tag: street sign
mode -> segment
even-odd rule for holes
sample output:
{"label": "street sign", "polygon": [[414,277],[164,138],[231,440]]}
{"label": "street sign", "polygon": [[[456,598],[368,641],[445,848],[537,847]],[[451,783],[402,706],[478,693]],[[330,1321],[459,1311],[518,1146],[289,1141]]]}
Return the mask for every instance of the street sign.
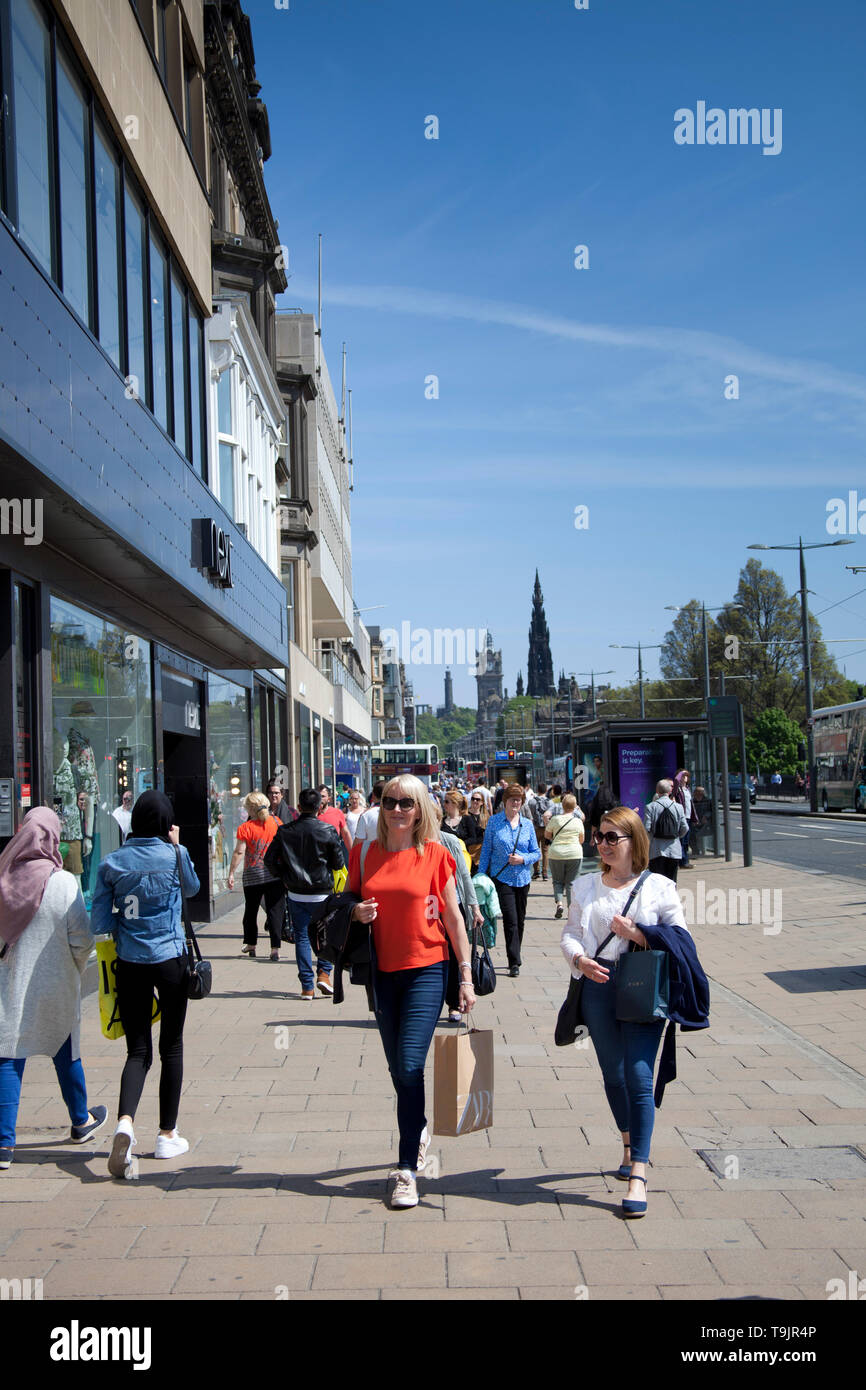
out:
{"label": "street sign", "polygon": [[708,731],[711,737],[724,738],[733,738],[739,735],[739,701],[736,696],[711,696],[707,702]]}

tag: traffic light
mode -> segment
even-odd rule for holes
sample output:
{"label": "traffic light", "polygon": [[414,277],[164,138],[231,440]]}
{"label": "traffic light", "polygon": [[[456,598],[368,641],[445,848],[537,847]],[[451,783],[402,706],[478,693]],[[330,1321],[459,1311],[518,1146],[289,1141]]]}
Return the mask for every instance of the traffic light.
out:
{"label": "traffic light", "polygon": [[241,775],[244,765],[235,763],[231,765],[229,780],[229,791],[230,795],[236,797],[241,795]]}

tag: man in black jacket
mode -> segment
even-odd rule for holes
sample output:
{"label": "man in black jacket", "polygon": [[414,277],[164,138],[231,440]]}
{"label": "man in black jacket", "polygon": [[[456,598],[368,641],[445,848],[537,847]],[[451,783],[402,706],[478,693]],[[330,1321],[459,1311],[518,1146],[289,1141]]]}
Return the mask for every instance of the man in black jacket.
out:
{"label": "man in black jacket", "polygon": [[265,854],[265,867],[284,882],[290,902],[295,939],[296,959],[303,1000],[314,999],[316,985],[323,994],[332,995],[331,963],[318,959],[314,977],[309,929],[311,915],[316,905],[325,901],[334,890],[333,872],[344,867],[339,837],[332,826],[318,819],[321,797],[316,789],[306,788],[300,792],[298,799],[299,818],[290,824],[281,826]]}

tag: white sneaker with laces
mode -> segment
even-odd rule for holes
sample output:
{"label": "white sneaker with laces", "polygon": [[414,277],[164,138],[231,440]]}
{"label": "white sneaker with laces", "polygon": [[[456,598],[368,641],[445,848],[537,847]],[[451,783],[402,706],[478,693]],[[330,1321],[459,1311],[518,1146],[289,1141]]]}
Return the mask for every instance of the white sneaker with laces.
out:
{"label": "white sneaker with laces", "polygon": [[390,1198],[390,1207],[395,1208],[407,1208],[417,1206],[419,1200],[415,1175],[409,1169],[395,1169],[390,1175],[390,1180],[393,1185]]}
{"label": "white sneaker with laces", "polygon": [[417,1167],[417,1172],[423,1172],[426,1165],[427,1156],[432,1140],[432,1135],[430,1134],[427,1126],[425,1126],[420,1137]]}
{"label": "white sneaker with laces", "polygon": [[189,1150],[189,1142],[180,1136],[175,1128],[171,1136],[159,1134],[156,1141],[154,1151],[154,1159],[170,1159],[181,1155]]}
{"label": "white sneaker with laces", "polygon": [[132,1180],[138,1178],[138,1159],[131,1153],[136,1141],[132,1126],[129,1121],[121,1120],[117,1124],[108,1161],[108,1169],[111,1175],[119,1179]]}

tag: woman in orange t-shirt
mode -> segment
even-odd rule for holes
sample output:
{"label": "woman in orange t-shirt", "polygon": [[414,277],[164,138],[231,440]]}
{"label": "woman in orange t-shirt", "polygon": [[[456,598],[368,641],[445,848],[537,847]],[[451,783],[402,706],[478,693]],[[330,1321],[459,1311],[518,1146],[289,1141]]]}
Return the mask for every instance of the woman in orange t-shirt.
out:
{"label": "woman in orange t-shirt", "polygon": [[275,878],[264,866],[264,856],[281,823],[270,812],[269,798],[263,792],[253,791],[245,798],[244,805],[249,819],[238,827],[236,845],[229,868],[228,889],[233,890],[235,872],[243,857],[244,863],[242,882],[245,901],[242,954],[255,959],[258,934],[258,912],[260,904],[264,900],[267,928],[271,944],[270,961],[278,962],[285,908],[285,887],[281,880]]}
{"label": "woman in orange t-shirt", "polygon": [[461,1013],[476,1003],[471,981],[470,946],[456,896],[453,861],[438,838],[438,823],[427,788],[413,775],[392,778],[383,789],[376,840],[370,841],[361,875],[361,853],[367,842],[357,842],[350,853],[348,889],[364,898],[353,910],[354,919],[372,925],[373,984],[377,1021],[397,1099],[399,1150],[397,1167],[390,1175],[392,1208],[418,1205],[415,1172],[424,1168],[430,1137],[425,1116],[424,1066],[446,993],[449,938],[459,962]]}

